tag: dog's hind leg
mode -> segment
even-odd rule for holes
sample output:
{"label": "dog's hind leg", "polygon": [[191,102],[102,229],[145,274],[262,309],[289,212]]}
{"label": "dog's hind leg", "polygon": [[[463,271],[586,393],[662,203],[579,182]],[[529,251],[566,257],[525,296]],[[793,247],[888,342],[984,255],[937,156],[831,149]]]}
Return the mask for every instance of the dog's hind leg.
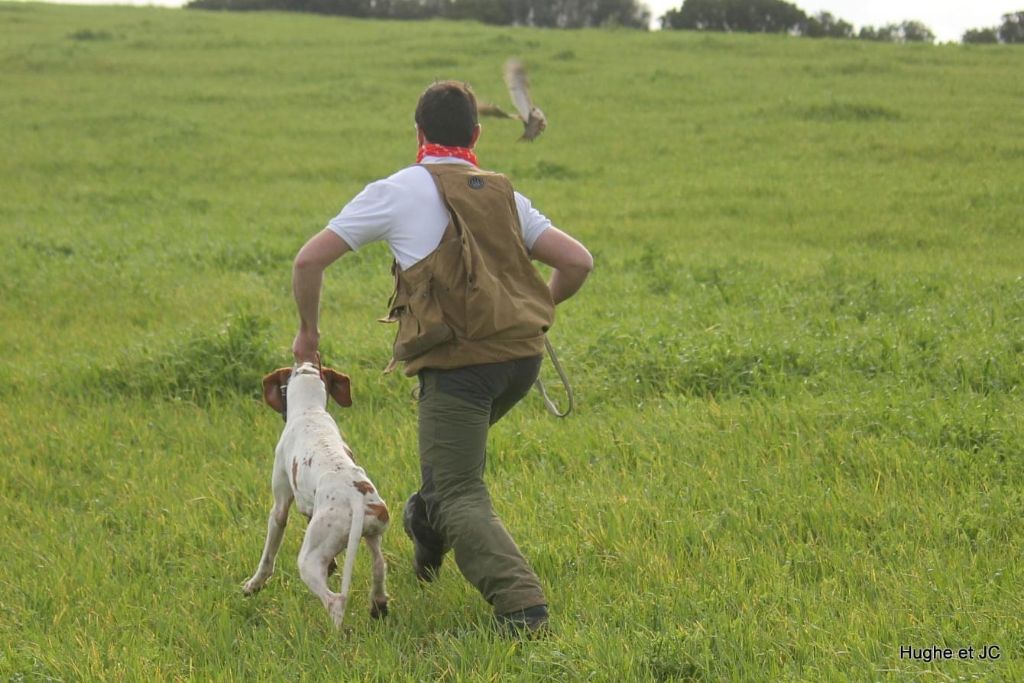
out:
{"label": "dog's hind leg", "polygon": [[351,528],[350,511],[333,508],[322,512],[315,512],[307,528],[305,537],[298,558],[298,565],[301,578],[320,600],[329,613],[336,626],[341,626],[347,601],[347,591],[343,588],[342,593],[336,593],[330,590],[327,580],[329,566],[341,551],[347,538],[345,531]]}
{"label": "dog's hind leg", "polygon": [[275,468],[272,478],[272,490],[274,497],[274,504],[269,514],[267,535],[264,550],[256,572],[243,586],[243,594],[251,595],[260,590],[272,574],[274,569],[275,559],[281,543],[286,526],[290,508],[293,501],[293,494],[287,474]]}
{"label": "dog's hind leg", "polygon": [[372,554],[372,578],[373,584],[372,588],[370,613],[373,618],[380,618],[388,615],[388,598],[385,587],[387,566],[381,548],[381,535],[375,535],[364,538]]}

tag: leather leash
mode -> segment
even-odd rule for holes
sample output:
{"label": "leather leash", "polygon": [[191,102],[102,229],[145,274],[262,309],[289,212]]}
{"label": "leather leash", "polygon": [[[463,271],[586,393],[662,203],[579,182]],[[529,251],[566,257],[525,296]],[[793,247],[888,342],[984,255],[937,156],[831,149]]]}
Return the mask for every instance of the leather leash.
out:
{"label": "leather leash", "polygon": [[535,385],[542,397],[548,411],[554,416],[560,418],[564,418],[571,413],[575,406],[574,396],[569,379],[562,366],[553,347],[545,334],[544,342],[546,350],[555,369],[558,374],[565,389],[568,400],[568,406],[565,411],[560,411],[557,405],[549,396],[543,383],[539,376],[535,383]]}

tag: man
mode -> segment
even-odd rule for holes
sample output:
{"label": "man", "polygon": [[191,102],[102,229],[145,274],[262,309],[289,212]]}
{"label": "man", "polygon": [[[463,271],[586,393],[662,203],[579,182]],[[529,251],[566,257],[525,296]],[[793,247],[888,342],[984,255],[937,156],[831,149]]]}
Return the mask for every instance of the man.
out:
{"label": "man", "polygon": [[[537,577],[495,513],[483,477],[488,428],[525,396],[539,372],[544,334],[553,321],[554,306],[575,294],[593,267],[592,257],[583,245],[555,227],[500,175],[478,169],[473,149],[480,135],[475,97],[467,84],[447,80],[430,86],[420,98],[415,113],[419,163],[369,185],[298,252],[293,268],[293,287],[301,323],[292,348],[297,362],[316,359],[319,340],[319,303],[324,269],[343,255],[373,241],[386,240],[395,258],[396,289],[390,305],[390,318],[399,322],[392,365],[404,360],[406,374],[419,377],[419,444],[422,485],[406,502],[403,521],[414,546],[414,568],[421,581],[433,581],[449,548],[459,569],[493,607],[499,626],[513,633],[531,633],[547,626],[547,601]],[[530,258],[554,268],[549,282],[545,285]]]}

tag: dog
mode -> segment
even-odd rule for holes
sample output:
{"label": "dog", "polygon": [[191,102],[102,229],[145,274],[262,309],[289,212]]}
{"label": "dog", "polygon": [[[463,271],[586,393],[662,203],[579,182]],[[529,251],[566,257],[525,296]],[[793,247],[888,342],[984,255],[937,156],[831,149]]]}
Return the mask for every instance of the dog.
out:
{"label": "dog", "polygon": [[[281,368],[263,377],[263,400],[284,416],[285,426],[276,447],[272,481],[274,503],[269,516],[266,542],[257,570],[243,586],[243,593],[250,596],[260,590],[272,574],[292,503],[310,520],[298,558],[300,576],[314,594],[318,596],[337,627],[341,626],[348,597],[352,571],[360,538],[364,537],[373,557],[370,615],[375,618],[387,616],[389,599],[385,591],[386,565],[381,548],[382,535],[388,526],[389,517],[386,505],[342,438],[337,425],[326,410],[328,395],[343,407],[351,406],[350,379],[342,373],[307,362],[292,368]],[[345,556],[340,593],[331,592],[326,579],[336,567],[335,558],[344,547]]]}

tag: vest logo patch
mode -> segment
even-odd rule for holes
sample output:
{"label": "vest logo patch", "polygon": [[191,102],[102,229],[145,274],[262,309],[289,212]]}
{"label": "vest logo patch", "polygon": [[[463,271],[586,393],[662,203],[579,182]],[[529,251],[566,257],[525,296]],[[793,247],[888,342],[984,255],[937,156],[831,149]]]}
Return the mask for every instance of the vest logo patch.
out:
{"label": "vest logo patch", "polygon": [[482,177],[476,176],[469,177],[468,184],[471,189],[478,190],[484,188],[485,182]]}

